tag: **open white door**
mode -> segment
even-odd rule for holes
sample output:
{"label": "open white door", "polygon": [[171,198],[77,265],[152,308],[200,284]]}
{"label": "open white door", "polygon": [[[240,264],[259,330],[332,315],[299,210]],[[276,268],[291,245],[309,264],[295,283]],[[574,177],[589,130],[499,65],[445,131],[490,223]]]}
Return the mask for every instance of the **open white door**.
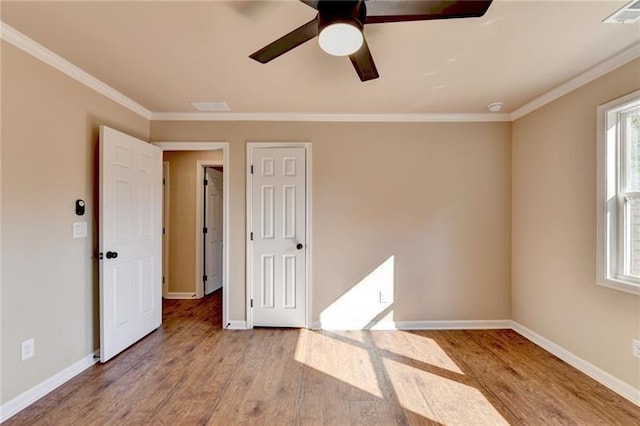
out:
{"label": "open white door", "polygon": [[253,326],[294,327],[304,327],[306,321],[306,150],[302,147],[255,148],[252,150],[251,201],[251,273]]}
{"label": "open white door", "polygon": [[162,319],[162,151],[157,147],[102,125],[100,131],[99,249],[100,253],[100,361],[105,362],[160,326]]}
{"label": "open white door", "polygon": [[205,295],[211,294],[215,290],[222,288],[223,266],[223,248],[222,244],[223,236],[222,230],[223,226],[223,173],[211,167],[207,167],[205,175],[207,183],[205,193],[205,226],[207,229],[205,236],[205,275],[207,278],[205,282]]}

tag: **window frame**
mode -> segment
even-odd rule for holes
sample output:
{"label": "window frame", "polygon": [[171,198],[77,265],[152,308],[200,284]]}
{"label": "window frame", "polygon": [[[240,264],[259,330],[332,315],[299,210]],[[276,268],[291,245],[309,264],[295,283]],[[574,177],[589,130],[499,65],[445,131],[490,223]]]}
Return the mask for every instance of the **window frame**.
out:
{"label": "window frame", "polygon": [[624,210],[628,208],[628,200],[632,197],[640,201],[640,191],[628,192],[626,185],[628,178],[626,147],[624,114],[640,107],[640,89],[622,97],[597,107],[597,134],[598,138],[597,167],[597,284],[603,286],[630,293],[640,295],[640,278],[627,274],[628,263],[625,253],[629,248],[624,246],[629,242],[623,236],[629,229]]}

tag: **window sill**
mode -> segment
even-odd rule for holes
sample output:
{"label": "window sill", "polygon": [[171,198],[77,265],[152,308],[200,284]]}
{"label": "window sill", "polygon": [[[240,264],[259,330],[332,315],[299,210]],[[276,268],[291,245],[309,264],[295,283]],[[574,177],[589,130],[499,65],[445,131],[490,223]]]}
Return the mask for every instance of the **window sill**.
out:
{"label": "window sill", "polygon": [[602,279],[602,278],[598,280],[597,285],[601,286],[633,294],[640,296],[640,284],[628,281],[618,279],[606,278]]}

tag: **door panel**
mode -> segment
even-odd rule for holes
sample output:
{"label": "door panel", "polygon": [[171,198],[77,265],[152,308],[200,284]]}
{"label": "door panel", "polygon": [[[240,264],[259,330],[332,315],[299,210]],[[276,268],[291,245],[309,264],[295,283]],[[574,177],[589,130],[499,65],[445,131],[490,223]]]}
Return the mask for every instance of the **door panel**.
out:
{"label": "door panel", "polygon": [[205,294],[209,294],[214,291],[222,287],[223,267],[223,255],[222,244],[223,234],[222,230],[223,226],[223,173],[212,168],[206,168],[206,175],[208,183],[205,193],[206,199],[206,212],[205,214],[208,231],[205,237],[205,263],[205,273],[207,277],[205,284]]}
{"label": "door panel", "polygon": [[99,248],[101,253],[100,268],[100,362],[105,362],[161,325],[162,247],[162,158],[160,149],[145,142],[103,126],[100,130],[100,234]]}
{"label": "door panel", "polygon": [[[306,273],[305,266],[306,246],[305,224],[306,210],[306,162],[305,148],[253,148],[252,153],[252,161],[254,168],[251,184],[252,210],[251,228],[254,236],[251,246],[252,262],[253,324],[257,326],[292,327],[304,327],[306,315]],[[296,248],[298,244],[302,245],[300,249]]]}

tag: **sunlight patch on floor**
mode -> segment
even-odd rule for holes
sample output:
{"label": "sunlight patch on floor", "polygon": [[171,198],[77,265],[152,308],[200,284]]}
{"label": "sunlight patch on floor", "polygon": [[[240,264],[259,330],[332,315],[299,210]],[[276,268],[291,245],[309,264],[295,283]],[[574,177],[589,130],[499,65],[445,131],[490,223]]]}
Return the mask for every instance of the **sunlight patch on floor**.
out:
{"label": "sunlight patch on floor", "polygon": [[323,329],[361,329],[368,327],[373,329],[380,328],[389,328],[393,323],[393,311],[386,312],[394,303],[394,256],[392,255],[351,288],[320,314],[320,321]]}
{"label": "sunlight patch on floor", "polygon": [[371,358],[368,351],[355,345],[348,344],[316,332],[304,330],[299,336],[294,358],[299,362],[345,383],[379,398],[383,396],[377,380],[376,372],[371,362]]}
{"label": "sunlight patch on floor", "polygon": [[432,374],[393,360],[383,358],[383,364],[395,393],[401,406],[427,418],[446,425],[508,425],[508,423],[483,395],[479,390],[464,384]]}
{"label": "sunlight patch on floor", "polygon": [[392,334],[380,332],[381,333],[371,333],[372,338],[378,349],[390,352],[418,361],[459,374],[464,374],[460,368],[455,363],[437,343],[432,339],[418,335],[406,332],[396,332]]}

